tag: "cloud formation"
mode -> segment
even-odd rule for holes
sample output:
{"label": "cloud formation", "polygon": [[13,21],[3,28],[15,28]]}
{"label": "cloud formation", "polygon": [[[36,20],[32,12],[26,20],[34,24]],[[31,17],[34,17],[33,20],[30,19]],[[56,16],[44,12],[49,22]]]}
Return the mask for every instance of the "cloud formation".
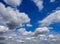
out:
{"label": "cloud formation", "polygon": [[47,34],[49,32],[49,28],[47,27],[40,27],[36,28],[34,32],[30,31],[26,31],[26,30],[27,29],[23,28],[18,29],[18,32],[23,35],[28,36],[34,36],[34,37]]}
{"label": "cloud formation", "polygon": [[22,28],[18,29],[18,32],[22,34],[23,35],[33,35],[34,33],[30,31],[28,33],[28,30],[27,32],[25,28]]}
{"label": "cloud formation", "polygon": [[9,30],[9,28],[5,26],[0,25],[0,32],[5,32]]}
{"label": "cloud formation", "polygon": [[[42,27],[38,27],[38,28],[36,28],[35,32],[31,32],[31,31],[28,32],[28,31],[26,31],[26,29],[21,26],[24,26],[25,23],[27,26],[33,26],[29,24],[30,23],[30,19],[26,13],[21,13],[21,12],[20,13],[18,9],[16,9],[9,6],[9,7],[5,7],[5,5],[4,4],[0,2],[0,9],[1,11],[0,11],[0,23],[7,24],[2,26],[0,25],[0,32],[2,32],[2,31],[5,32],[4,35],[6,41],[5,41],[7,44],[40,44],[41,43],[41,44],[60,44],[60,35],[49,34],[48,35],[46,33],[49,33],[49,28],[47,26],[49,26],[50,24],[54,22],[60,22],[60,10],[57,11],[53,13],[50,14],[49,16],[42,20],[40,23],[41,23]],[[17,2],[21,0],[4,0],[5,2],[8,3],[9,5],[12,5],[12,6],[14,5],[14,6],[18,6],[20,2]],[[42,0],[34,0],[34,1],[39,8],[40,10],[44,7],[42,6],[43,3]],[[18,31],[16,32],[15,31],[8,31],[10,29],[16,28],[17,26],[20,26],[22,28],[18,29]],[[42,3],[40,4],[40,3]],[[42,8],[41,8],[42,7]],[[58,15],[57,15],[58,14]],[[7,31],[7,32],[6,32]]]}
{"label": "cloud formation", "polygon": [[41,21],[38,22],[41,23],[41,26],[48,26],[52,24],[53,23],[60,22],[60,10],[58,10],[52,13]]}
{"label": "cloud formation", "polygon": [[5,7],[5,5],[1,3],[0,4],[0,11],[1,9],[0,14],[3,20],[4,21],[9,22],[7,24],[9,28],[13,28],[17,26],[21,26],[25,23],[29,23],[30,21],[30,19],[27,15],[27,14],[19,12],[19,10],[14,10],[13,8],[9,7]]}
{"label": "cloud formation", "polygon": [[[17,33],[16,33],[17,36],[13,36],[11,35],[9,37],[7,37],[8,38],[7,43],[16,44],[17,43],[17,44],[40,44],[41,43],[41,44],[60,44],[60,35],[54,35],[54,34],[50,34],[46,36],[46,35],[40,35],[35,37],[35,36],[29,36],[29,35],[17,35]],[[13,34],[13,33],[12,33]],[[18,36],[18,37],[17,37]]]}
{"label": "cloud formation", "polygon": [[14,7],[19,6],[21,4],[22,0],[5,0],[3,1],[10,5]]}
{"label": "cloud formation", "polygon": [[39,9],[40,10],[42,10],[44,8],[43,4],[43,0],[33,0],[33,1]]}
{"label": "cloud formation", "polygon": [[26,24],[27,27],[32,27],[32,25],[30,24]]}
{"label": "cloud formation", "polygon": [[36,37],[37,36],[43,34],[45,34],[49,32],[49,28],[47,27],[40,27],[36,29],[35,32]]}

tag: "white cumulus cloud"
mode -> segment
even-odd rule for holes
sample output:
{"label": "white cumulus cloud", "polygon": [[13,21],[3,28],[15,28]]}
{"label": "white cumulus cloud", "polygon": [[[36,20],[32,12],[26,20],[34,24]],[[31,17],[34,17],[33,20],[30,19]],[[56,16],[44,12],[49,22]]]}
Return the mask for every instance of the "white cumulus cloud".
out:
{"label": "white cumulus cloud", "polygon": [[49,33],[49,28],[45,27],[40,27],[35,30],[35,35],[46,34],[48,31]]}
{"label": "white cumulus cloud", "polygon": [[34,33],[30,31],[28,33],[28,30],[27,32],[25,28],[22,28],[18,29],[18,31],[19,32],[23,35],[33,35]]}
{"label": "white cumulus cloud", "polygon": [[22,0],[4,0],[5,3],[6,1],[6,3],[15,7],[15,6],[19,6],[21,4]]}
{"label": "white cumulus cloud", "polygon": [[0,25],[0,32],[4,32],[9,30],[9,28],[5,26]]}
{"label": "white cumulus cloud", "polygon": [[[11,28],[20,25],[22,26],[22,24],[24,24],[24,23],[29,23],[30,22],[30,19],[27,14],[19,12],[19,10],[15,10],[12,8],[11,7],[5,7],[5,5],[4,4],[0,3],[0,9],[1,11],[0,11],[0,14],[3,19],[3,21],[5,21],[9,23],[7,25],[10,26]],[[9,24],[10,23],[10,24]]]}

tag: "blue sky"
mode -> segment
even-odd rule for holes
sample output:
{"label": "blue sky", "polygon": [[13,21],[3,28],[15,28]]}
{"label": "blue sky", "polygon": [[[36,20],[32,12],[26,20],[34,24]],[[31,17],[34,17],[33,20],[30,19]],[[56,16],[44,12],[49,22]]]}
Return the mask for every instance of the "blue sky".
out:
{"label": "blue sky", "polygon": [[[60,0],[56,0],[55,2],[51,3],[50,0],[44,0],[44,9],[41,11],[39,11],[39,10],[35,4],[35,3],[30,0],[24,0],[22,3],[21,7],[20,7],[22,12],[24,12],[28,14],[31,19],[31,23],[35,26],[32,27],[36,27],[37,25],[37,21],[40,20],[41,20],[50,14],[47,13],[51,13],[54,9],[55,11],[57,7],[60,7],[60,2],[59,4]],[[56,29],[53,29],[53,30],[58,32],[60,28],[60,25],[58,24],[53,24],[55,25],[51,25]]]}
{"label": "blue sky", "polygon": [[[33,24],[33,29],[39,25],[37,23],[40,20],[44,19],[46,16],[50,15],[48,13],[51,13],[52,11],[56,10],[57,7],[60,7],[60,0],[57,0],[54,2],[51,3],[50,0],[43,0],[44,2],[43,3],[44,3],[44,7],[42,11],[39,11],[38,7],[35,5],[35,3],[30,0],[23,0],[22,4],[21,5],[19,8],[21,12],[24,12],[27,13],[31,19],[31,22]],[[57,31],[57,32],[60,32],[59,29],[60,29],[60,25],[58,23],[57,24],[52,25],[55,29],[53,29],[53,31]],[[30,29],[31,31],[32,29]],[[30,27],[31,28],[31,27]],[[28,29],[29,30],[29,29]]]}
{"label": "blue sky", "polygon": [[[16,7],[18,8],[19,11],[20,9],[20,12],[25,12],[27,15],[28,13],[28,15],[31,20],[30,23],[34,26],[30,27],[26,27],[25,25],[26,30],[29,31],[34,31],[36,27],[37,28],[39,26],[38,21],[42,20],[43,19],[49,15],[51,14],[49,13],[51,13],[55,10],[56,10],[58,6],[60,9],[60,0],[55,0],[54,2],[50,2],[50,0],[43,0],[43,6],[44,6],[42,10],[39,11],[39,9],[36,5],[32,0],[23,0],[20,6]],[[51,31],[60,32],[60,23],[55,23],[49,26],[53,27],[53,29],[51,29]],[[0,2],[4,3],[6,6],[11,6],[7,4],[2,0],[0,0]]]}

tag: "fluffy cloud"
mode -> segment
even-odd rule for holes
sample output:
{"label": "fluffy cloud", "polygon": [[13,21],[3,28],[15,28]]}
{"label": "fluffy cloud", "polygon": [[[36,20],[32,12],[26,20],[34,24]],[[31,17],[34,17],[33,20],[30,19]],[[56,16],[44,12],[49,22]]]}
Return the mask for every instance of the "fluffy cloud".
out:
{"label": "fluffy cloud", "polygon": [[48,26],[52,24],[53,23],[60,22],[60,10],[58,10],[52,13],[41,21],[38,22],[41,23],[41,26]]}
{"label": "fluffy cloud", "polygon": [[40,28],[36,28],[35,32],[33,32],[29,31],[29,32],[25,30],[27,29],[23,28],[18,29],[18,32],[22,34],[22,35],[33,36],[37,36],[44,35],[49,32],[49,28],[47,27],[38,27]]}
{"label": "fluffy cloud", "polygon": [[52,38],[54,38],[54,36],[55,35],[51,34],[47,37]]}
{"label": "fluffy cloud", "polygon": [[24,28],[20,28],[19,30],[18,28],[18,32],[22,33],[26,32],[26,29]]}
{"label": "fluffy cloud", "polygon": [[6,3],[15,7],[15,6],[19,6],[21,4],[22,0],[4,0],[5,3],[6,1]]}
{"label": "fluffy cloud", "polygon": [[[32,36],[29,34],[33,34],[31,32],[27,32],[25,28],[21,28],[17,31],[19,31],[19,33],[16,32],[11,32],[11,31],[5,34],[8,35],[6,34],[10,35],[5,38],[6,39],[6,43],[15,44],[41,44],[39,43],[44,44],[60,44],[60,35],[56,35],[52,34],[45,35],[45,33],[43,34],[39,34],[39,36]],[[43,27],[37,30],[41,31],[39,30],[45,30],[43,32],[46,30],[48,30],[47,27]],[[24,33],[22,35],[20,33]],[[32,32],[34,33],[36,32]],[[46,33],[47,33],[47,32],[46,31]],[[21,35],[18,35],[19,34]],[[7,38],[8,38],[8,39],[7,40]]]}
{"label": "fluffy cloud", "polygon": [[[19,10],[16,9],[15,11],[14,8],[11,8],[11,7],[5,7],[5,5],[1,3],[0,3],[0,10],[2,10],[0,11],[0,23],[3,23],[6,24],[8,27],[5,26],[2,26],[0,25],[0,32],[4,31],[5,33],[4,33],[4,36],[5,36],[5,41],[7,44],[40,44],[41,43],[41,44],[60,44],[60,35],[53,35],[53,34],[50,34],[46,36],[45,34],[49,32],[49,28],[47,27],[46,26],[50,25],[51,23],[53,23],[53,22],[60,22],[60,10],[50,14],[47,18],[44,19],[40,22],[42,26],[42,27],[38,27],[38,28],[36,28],[35,32],[31,32],[31,31],[27,32],[25,28],[22,27],[22,26],[24,26],[25,23],[27,24],[27,26],[32,26],[29,24],[28,23],[30,23],[30,18],[27,16],[27,14],[19,12]],[[4,0],[7,1],[6,3],[9,2],[8,4],[10,4],[16,6],[20,5],[16,3],[17,1],[16,2],[14,0]],[[9,30],[8,27],[11,29],[16,28],[16,26],[20,26],[22,28],[18,29],[18,32],[15,32],[15,31],[8,31]],[[39,5],[40,2],[39,1],[41,1],[41,0],[38,0],[38,1],[36,0],[36,4]],[[37,2],[39,2],[38,4]],[[17,4],[15,5],[15,3]],[[8,32],[6,32],[7,30]],[[57,14],[59,14],[57,15]],[[11,1],[12,1],[12,2]],[[13,1],[14,1],[14,2]],[[13,3],[12,2],[13,2]],[[40,5],[41,6],[41,5]],[[41,9],[40,9],[41,10]]]}
{"label": "fluffy cloud", "polygon": [[[45,36],[47,35],[41,35],[37,37],[36,35],[36,37],[32,36],[34,37],[30,36],[28,38],[28,35],[24,36],[26,35],[21,36],[23,35],[13,36],[8,37],[10,38],[6,37],[8,38],[7,43],[16,44],[16,43],[19,44],[41,44],[39,43],[44,44],[60,44],[60,35],[48,34],[50,35]],[[12,32],[12,34],[13,34],[13,33]],[[17,34],[17,33],[16,32],[16,34]],[[18,38],[18,36],[19,36],[19,37]]]}
{"label": "fluffy cloud", "polygon": [[27,14],[19,12],[18,10],[14,10],[13,8],[9,7],[5,7],[5,5],[1,3],[0,4],[0,11],[1,9],[0,14],[4,22],[5,21],[9,23],[7,23],[8,27],[13,28],[20,25],[22,26],[22,24],[27,23],[31,22],[30,21],[30,19],[27,15]]}
{"label": "fluffy cloud", "polygon": [[9,30],[9,28],[5,26],[1,26],[0,24],[0,32],[4,32]]}
{"label": "fluffy cloud", "polygon": [[44,9],[43,8],[43,0],[33,0],[33,1],[39,9],[40,10]]}
{"label": "fluffy cloud", "polygon": [[18,31],[19,32],[23,35],[33,35],[34,33],[30,31],[28,33],[28,30],[27,32],[25,28],[22,28],[18,29]]}
{"label": "fluffy cloud", "polygon": [[46,27],[40,27],[35,30],[35,35],[45,34],[50,31],[49,30],[47,27]]}
{"label": "fluffy cloud", "polygon": [[44,35],[49,32],[49,28],[47,27],[38,27],[40,28],[35,28],[37,29],[33,32],[31,31],[27,31],[25,30],[27,29],[23,28],[18,29],[18,32],[23,35],[28,36],[32,36],[36,37],[37,36]]}
{"label": "fluffy cloud", "polygon": [[30,31],[29,32],[25,31],[27,32],[23,33],[23,35],[34,35],[34,33]]}
{"label": "fluffy cloud", "polygon": [[32,25],[30,24],[26,24],[27,27],[32,27]]}

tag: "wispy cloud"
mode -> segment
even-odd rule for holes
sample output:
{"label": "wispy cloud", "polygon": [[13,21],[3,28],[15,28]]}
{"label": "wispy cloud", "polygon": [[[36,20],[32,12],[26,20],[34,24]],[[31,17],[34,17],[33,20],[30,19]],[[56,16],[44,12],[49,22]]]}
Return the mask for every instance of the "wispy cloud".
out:
{"label": "wispy cloud", "polygon": [[55,2],[55,0],[50,0],[50,2]]}
{"label": "wispy cloud", "polygon": [[41,26],[48,26],[52,24],[53,23],[60,22],[60,10],[58,10],[52,13],[50,13],[50,15],[45,18],[41,21],[39,21],[41,24]]}
{"label": "wispy cloud", "polygon": [[43,9],[44,8],[43,4],[43,0],[33,0],[33,1],[39,9],[39,11]]}
{"label": "wispy cloud", "polygon": [[3,1],[10,5],[14,7],[19,6],[21,4],[22,0],[5,0]]}

